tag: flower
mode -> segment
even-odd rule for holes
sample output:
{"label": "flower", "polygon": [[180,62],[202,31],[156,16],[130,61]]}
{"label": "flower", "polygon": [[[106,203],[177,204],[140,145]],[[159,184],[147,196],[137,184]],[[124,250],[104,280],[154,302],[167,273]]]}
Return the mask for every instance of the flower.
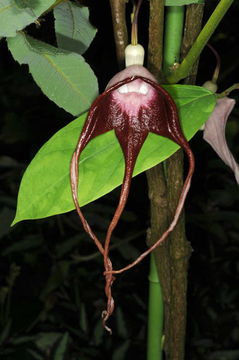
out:
{"label": "flower", "polygon": [[[131,65],[114,76],[107,86],[105,91],[95,99],[90,109],[71,162],[71,183],[73,199],[79,216],[86,231],[94,241],[104,258],[105,276],[105,293],[107,297],[107,309],[102,313],[103,323],[104,327],[110,332],[112,331],[105,325],[107,320],[114,310],[114,301],[111,293],[111,289],[114,279],[113,275],[120,273],[132,267],[138,263],[160,244],[161,244],[176,225],[184,204],[186,196],[190,187],[191,179],[194,169],[194,157],[188,143],[183,134],[181,129],[176,105],[170,95],[157,82],[153,75],[145,68],[141,65]],[[117,224],[125,206],[128,197],[132,175],[137,158],[141,148],[149,132],[157,134],[168,138],[180,145],[185,151],[189,160],[189,169],[173,219],[169,227],[152,247],[148,249],[133,262],[124,268],[119,270],[114,270],[109,257],[109,247],[112,233]],[[119,202],[112,220],[108,228],[104,244],[102,244],[94,233],[84,216],[78,202],[78,164],[80,155],[91,139],[113,129],[119,142],[124,155],[125,163],[125,172],[121,190]]]}
{"label": "flower", "polygon": [[225,130],[227,121],[230,114],[235,105],[235,100],[228,97],[225,97],[218,99],[216,106],[213,112],[205,124],[203,136],[204,140],[209,143],[218,155],[224,162],[227,165],[231,168],[234,173],[237,182],[239,185],[239,165],[234,158],[229,148],[228,147],[225,135]]}

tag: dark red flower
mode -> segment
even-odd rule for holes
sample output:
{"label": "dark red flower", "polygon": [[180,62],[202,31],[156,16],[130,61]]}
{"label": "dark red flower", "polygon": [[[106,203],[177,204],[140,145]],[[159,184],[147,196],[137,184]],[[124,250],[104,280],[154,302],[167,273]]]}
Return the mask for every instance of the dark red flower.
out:
{"label": "dark red flower", "polygon": [[[84,228],[95,242],[104,257],[104,262],[106,282],[105,290],[108,300],[107,309],[103,314],[103,321],[106,328],[105,322],[112,313],[114,308],[114,303],[111,294],[111,287],[114,279],[112,275],[128,269],[136,264],[140,261],[166,238],[169,232],[173,230],[177,222],[184,204],[185,198],[190,186],[191,179],[194,168],[194,158],[187,141],[184,136],[181,129],[176,105],[171,97],[157,82],[151,73],[145,67],[138,65],[133,65],[128,67],[113,77],[109,83],[106,89],[93,103],[89,111],[87,119],[79,139],[76,150],[73,155],[71,166],[71,183],[74,202],[78,213],[82,221]],[[117,271],[112,269],[112,265],[109,256],[109,248],[111,236],[114,229],[117,224],[126,203],[129,191],[132,176],[137,157],[144,142],[149,132],[157,134],[168,138],[180,145],[185,151],[189,159],[189,172],[184,184],[175,215],[169,227],[158,241],[131,264],[124,268]],[[125,172],[118,206],[111,222],[108,228],[104,244],[100,242],[88,224],[81,211],[78,201],[78,164],[80,155],[82,151],[91,139],[113,129],[115,133],[123,151],[125,160]]]}

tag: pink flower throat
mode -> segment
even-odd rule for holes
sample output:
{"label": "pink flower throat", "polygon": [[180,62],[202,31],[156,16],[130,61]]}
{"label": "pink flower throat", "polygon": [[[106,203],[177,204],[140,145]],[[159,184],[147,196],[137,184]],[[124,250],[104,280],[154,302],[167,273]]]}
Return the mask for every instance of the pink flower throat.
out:
{"label": "pink flower throat", "polygon": [[154,100],[155,96],[155,90],[152,86],[141,79],[137,79],[121,86],[112,92],[113,98],[120,108],[121,108],[122,112],[126,112],[130,116],[135,116],[137,115],[142,104],[146,107],[150,107],[150,103]]}

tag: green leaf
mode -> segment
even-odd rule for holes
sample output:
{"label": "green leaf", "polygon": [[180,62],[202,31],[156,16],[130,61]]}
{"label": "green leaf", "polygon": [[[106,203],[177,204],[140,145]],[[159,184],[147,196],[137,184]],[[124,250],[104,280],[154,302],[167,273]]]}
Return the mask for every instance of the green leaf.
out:
{"label": "green leaf", "polygon": [[88,333],[87,332],[89,328],[88,319],[86,311],[86,308],[84,303],[83,302],[80,306],[80,311],[79,320],[80,328],[84,333]]}
{"label": "green leaf", "polygon": [[[70,178],[69,173],[70,161],[87,114],[83,114],[55,134],[39,151],[28,167],[23,177],[19,191],[17,211],[14,223],[26,219],[36,219],[66,212],[74,209],[70,187]],[[122,183],[124,168],[124,162],[121,149],[113,130],[92,140],[83,151],[80,158],[79,179],[79,201],[82,206],[108,193]],[[183,130],[187,139],[191,138],[208,118],[215,106],[216,96],[202,87],[179,85],[164,86],[173,97],[178,107]],[[145,142],[137,160],[134,176],[154,166],[167,158],[180,147],[166,138],[150,133]]]}
{"label": "green leaf", "polygon": [[12,37],[16,36],[16,32],[23,29],[28,25],[34,22],[41,15],[54,4],[55,0],[0,0],[0,36],[7,37]]}
{"label": "green leaf", "polygon": [[119,307],[117,307],[116,312],[116,319],[117,335],[118,333],[120,338],[127,339],[129,337],[129,333],[127,329],[125,318],[125,317],[121,308]]}
{"label": "green leaf", "polygon": [[95,36],[97,30],[90,24],[89,19],[89,11],[87,7],[81,7],[74,3],[69,1],[63,3],[59,5],[54,9],[55,25],[55,30],[57,41],[58,47],[67,50],[82,54],[86,51]]}
{"label": "green leaf", "polygon": [[22,253],[26,252],[39,246],[42,244],[43,240],[41,237],[34,235],[28,235],[21,240],[17,242],[15,242],[4,250],[3,249],[2,255],[5,256],[6,256],[15,252]]}
{"label": "green leaf", "polygon": [[90,107],[98,92],[97,80],[92,70],[81,55],[56,48],[45,43],[32,38],[20,32],[16,37],[8,39],[8,46],[15,60],[22,64],[28,64],[32,76],[43,92],[47,96],[59,106],[74,115],[81,113]]}
{"label": "green leaf", "polygon": [[53,266],[51,270],[51,274],[48,279],[45,287],[42,291],[40,297],[40,299],[44,301],[45,298],[52,292],[64,283],[68,275],[71,264],[71,262],[69,261],[63,261],[63,260],[58,262]]}
{"label": "green leaf", "polygon": [[127,341],[122,342],[122,344],[115,349],[112,356],[112,360],[124,360],[126,358],[126,354],[129,348],[130,344],[130,340],[125,340]]}
{"label": "green leaf", "polygon": [[62,337],[62,333],[52,332],[41,332],[36,335],[37,337],[35,344],[40,351],[46,353],[44,352],[49,352],[49,350],[51,350],[55,344],[60,342],[60,340]]}
{"label": "green leaf", "polygon": [[[2,346],[5,341],[6,341],[8,337],[9,339],[12,323],[12,319],[10,318],[8,318],[7,322],[1,326],[0,339],[0,346]],[[0,305],[3,306],[3,304]],[[2,288],[1,291],[3,288],[2,286]],[[4,325],[6,326],[3,326]]]}
{"label": "green leaf", "polygon": [[28,353],[32,354],[30,355],[36,360],[44,360],[44,355],[43,355],[40,353],[31,349],[27,349]]}
{"label": "green leaf", "polygon": [[204,0],[165,0],[165,5],[168,6],[180,6],[192,4],[197,4],[204,3]]}
{"label": "green leaf", "polygon": [[56,349],[54,356],[54,360],[63,360],[67,349],[68,339],[69,341],[69,336],[67,332],[62,336],[62,337]]}

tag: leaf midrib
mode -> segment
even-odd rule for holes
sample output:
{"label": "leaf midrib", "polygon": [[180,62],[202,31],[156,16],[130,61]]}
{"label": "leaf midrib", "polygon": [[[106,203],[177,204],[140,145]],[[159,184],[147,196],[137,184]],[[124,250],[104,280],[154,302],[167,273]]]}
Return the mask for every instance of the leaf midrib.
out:
{"label": "leaf midrib", "polygon": [[42,52],[42,56],[46,58],[46,60],[50,63],[57,73],[59,73],[66,82],[67,83],[69,84],[73,91],[75,91],[86,103],[90,102],[88,100],[88,98],[85,94],[84,96],[84,92],[81,92],[79,89],[67,76],[52,60],[49,56],[43,53]]}
{"label": "leaf midrib", "polygon": [[[50,186],[48,186],[46,190],[39,195],[41,196],[35,197],[35,202],[28,202],[29,206],[25,207],[26,210],[32,207],[32,204],[36,203],[39,199],[43,198],[45,194],[49,192],[49,190],[59,183],[64,181],[64,179],[70,174],[68,173],[64,173],[66,174],[58,178],[58,180],[53,183],[52,182]],[[87,156],[83,159],[79,161],[79,165],[83,163],[87,160],[91,158],[96,156],[94,152],[93,155]],[[105,149],[109,148],[113,146],[114,146],[115,142],[113,142],[103,148],[102,150],[97,153],[99,154],[105,151]],[[53,151],[48,153],[41,157],[41,159],[47,156],[56,152],[60,152],[61,151],[59,150],[55,151]],[[68,151],[65,149],[63,150],[61,150],[62,151]],[[117,163],[119,164],[121,160]],[[68,150],[72,150],[72,147],[71,149]],[[24,210],[23,215],[25,212]],[[14,220],[17,220],[17,216],[16,219]],[[70,161],[69,164],[70,166]]]}

